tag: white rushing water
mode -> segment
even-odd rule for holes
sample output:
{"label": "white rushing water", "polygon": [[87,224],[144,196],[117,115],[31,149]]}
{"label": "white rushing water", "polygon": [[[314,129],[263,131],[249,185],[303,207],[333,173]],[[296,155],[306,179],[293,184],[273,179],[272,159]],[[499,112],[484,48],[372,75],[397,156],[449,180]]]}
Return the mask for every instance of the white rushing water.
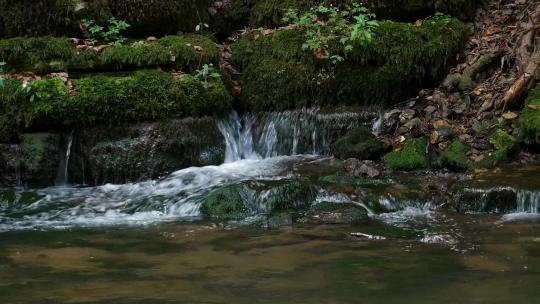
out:
{"label": "white rushing water", "polygon": [[57,229],[81,226],[141,225],[182,218],[192,218],[200,216],[199,208],[203,197],[215,188],[246,180],[259,179],[279,179],[279,173],[288,162],[301,161],[302,157],[277,157],[261,160],[242,160],[217,166],[193,167],[177,171],[163,179],[119,185],[108,184],[103,186],[82,188],[62,186],[23,192],[14,192],[15,199],[9,201],[0,199],[0,231],[24,229]]}

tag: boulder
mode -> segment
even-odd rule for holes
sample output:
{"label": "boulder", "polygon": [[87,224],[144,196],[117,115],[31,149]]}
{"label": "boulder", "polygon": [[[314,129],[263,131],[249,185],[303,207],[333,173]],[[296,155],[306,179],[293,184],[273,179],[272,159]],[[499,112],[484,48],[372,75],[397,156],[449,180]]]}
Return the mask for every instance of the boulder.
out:
{"label": "boulder", "polygon": [[380,156],[383,150],[383,145],[367,128],[359,127],[350,131],[331,145],[331,152],[337,157],[341,159],[355,158],[362,160],[376,159]]}

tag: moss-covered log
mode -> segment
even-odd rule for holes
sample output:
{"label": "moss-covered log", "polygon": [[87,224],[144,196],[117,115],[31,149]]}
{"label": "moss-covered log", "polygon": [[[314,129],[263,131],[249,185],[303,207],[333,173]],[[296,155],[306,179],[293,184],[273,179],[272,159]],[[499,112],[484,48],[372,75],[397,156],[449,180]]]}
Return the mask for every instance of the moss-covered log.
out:
{"label": "moss-covered log", "polygon": [[104,21],[114,16],[119,19],[125,20],[132,25],[129,31],[130,35],[139,37],[149,35],[174,34],[179,31],[186,32],[193,32],[197,24],[208,22],[207,0],[74,0],[0,0],[0,37],[32,36],[55,35],[73,35],[80,34],[79,23],[82,19],[92,19],[100,21]]}
{"label": "moss-covered log", "polygon": [[233,63],[242,70],[244,84],[242,98],[247,105],[257,110],[270,110],[310,106],[324,106],[340,104],[356,105],[371,104],[390,104],[417,93],[419,89],[436,83],[445,76],[453,62],[454,56],[462,47],[467,35],[464,25],[456,19],[448,18],[436,18],[424,21],[421,26],[387,21],[381,23],[374,33],[374,39],[369,46],[356,46],[344,62],[334,65],[325,60],[318,60],[308,51],[301,49],[305,39],[303,33],[296,29],[282,30],[270,35],[253,33],[241,39],[233,45]]}
{"label": "moss-covered log", "polygon": [[0,59],[6,61],[8,70],[13,71],[31,71],[41,73],[45,73],[61,71],[109,71],[140,68],[162,67],[177,68],[191,72],[206,63],[217,63],[219,59],[219,52],[213,40],[207,36],[197,35],[185,35],[183,36],[166,36],[154,42],[150,42],[143,45],[138,44],[130,45],[114,45],[99,52],[91,49],[85,50],[80,49],[68,38],[41,37],[35,38],[15,38],[0,40]]}
{"label": "moss-covered log", "polygon": [[213,81],[208,89],[205,89],[203,82],[190,75],[174,77],[167,73],[159,71],[141,71],[126,77],[96,76],[73,80],[73,87],[69,90],[63,80],[56,78],[39,80],[31,82],[28,89],[23,89],[21,81],[11,80],[7,81],[6,86],[0,93],[0,141],[10,141],[21,131],[28,128],[37,128],[41,130],[48,130],[65,126],[80,126],[104,123],[134,122],[157,119],[220,114],[230,109],[230,98],[221,81]]}

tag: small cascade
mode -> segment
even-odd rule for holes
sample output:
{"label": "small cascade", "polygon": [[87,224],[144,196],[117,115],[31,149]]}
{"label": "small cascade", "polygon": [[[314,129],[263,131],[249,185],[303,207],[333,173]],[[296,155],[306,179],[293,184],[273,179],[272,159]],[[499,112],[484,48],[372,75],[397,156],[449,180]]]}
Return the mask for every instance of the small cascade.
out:
{"label": "small cascade", "polygon": [[66,185],[69,181],[69,174],[68,170],[69,168],[69,164],[72,146],[73,140],[73,132],[71,132],[68,139],[68,143],[65,156],[64,176],[64,182]]}
{"label": "small cascade", "polygon": [[56,184],[61,186],[68,185],[69,181],[69,167],[72,147],[73,141],[73,136],[74,138],[73,132],[71,132],[67,139],[66,149],[65,151],[63,160],[61,161],[59,166],[56,180]]}
{"label": "small cascade", "polygon": [[254,119],[252,115],[247,115],[240,117],[237,112],[232,112],[227,120],[221,120],[218,125],[219,129],[224,137],[226,144],[226,149],[225,164],[243,159],[261,159],[260,155],[255,152],[254,149],[252,130],[254,123]]}
{"label": "small cascade", "polygon": [[329,144],[341,136],[347,131],[355,127],[369,125],[373,119],[373,112],[340,112],[326,113],[317,108],[292,111],[263,113],[258,115],[248,114],[240,115],[235,112],[231,113],[228,118],[219,122],[219,128],[226,142],[226,157],[225,162],[231,162],[243,159],[258,159],[278,156],[307,154],[318,155],[327,153],[329,149]]}
{"label": "small cascade", "polygon": [[517,190],[517,213],[521,213],[540,214],[540,191],[521,190]]}

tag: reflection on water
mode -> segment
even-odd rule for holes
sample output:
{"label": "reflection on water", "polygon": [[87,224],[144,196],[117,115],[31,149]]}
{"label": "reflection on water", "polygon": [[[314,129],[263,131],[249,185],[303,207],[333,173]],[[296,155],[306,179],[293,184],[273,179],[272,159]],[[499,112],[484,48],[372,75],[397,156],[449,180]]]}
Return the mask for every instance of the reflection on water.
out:
{"label": "reflection on water", "polygon": [[[3,303],[398,303],[533,303],[540,294],[540,222],[525,222],[497,223],[496,217],[452,216],[452,229],[459,230],[464,237],[455,241],[468,246],[469,250],[458,252],[435,241],[418,240],[414,233],[374,220],[361,225],[313,226],[296,226],[273,230],[202,223],[196,224],[164,223],[153,227],[35,232],[8,232],[0,234],[0,298]],[[349,237],[350,232],[359,232],[387,237],[382,241],[365,241]]]}

